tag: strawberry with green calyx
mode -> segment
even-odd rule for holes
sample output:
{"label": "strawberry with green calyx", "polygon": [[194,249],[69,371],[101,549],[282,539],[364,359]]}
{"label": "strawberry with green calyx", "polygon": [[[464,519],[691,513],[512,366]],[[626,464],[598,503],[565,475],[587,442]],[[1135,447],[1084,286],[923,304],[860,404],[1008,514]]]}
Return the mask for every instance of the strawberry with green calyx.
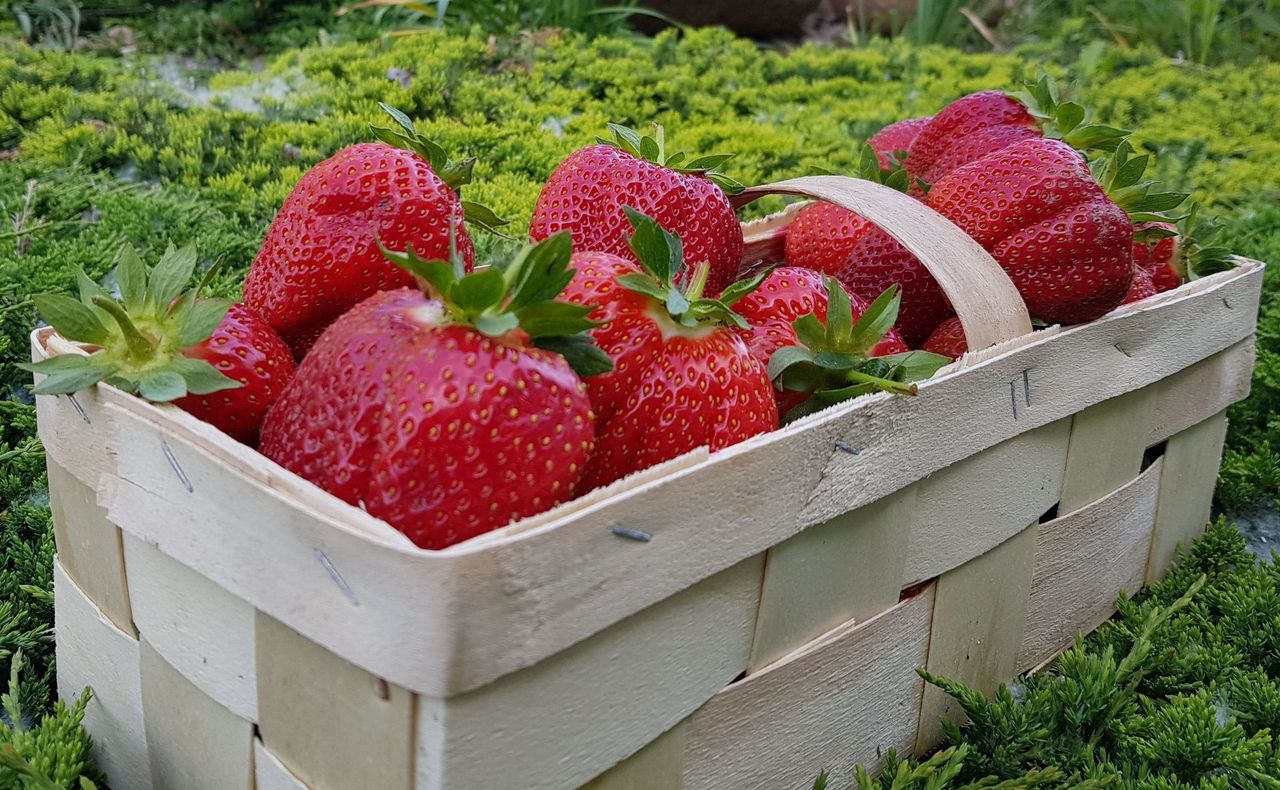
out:
{"label": "strawberry with green calyx", "polygon": [[727,195],[739,192],[743,187],[719,169],[732,155],[709,155],[691,160],[682,153],[667,152],[662,127],[656,126],[654,136],[643,136],[630,129],[610,123],[611,139],[577,150],[558,165],[540,192],[530,223],[530,237],[540,239],[561,231],[571,232],[575,250],[613,254],[638,263],[627,242],[631,231],[624,209],[629,207],[653,218],[664,229],[679,236],[689,261],[705,261],[710,265],[705,291],[712,296],[737,278],[743,247],[742,231]]}
{"label": "strawberry with green calyx", "polygon": [[1148,221],[1135,225],[1134,252],[1135,268],[1148,272],[1156,292],[1163,292],[1177,287],[1187,281],[1232,268],[1230,249],[1217,243],[1222,227],[1211,220],[1205,220],[1199,213],[1199,204],[1193,204],[1187,214],[1176,221]]}
{"label": "strawberry with green calyx", "polygon": [[426,260],[411,251],[386,253],[422,286],[376,293],[339,318],[323,333],[264,422],[260,452],[336,496],[388,522],[423,548],[440,549],[569,500],[578,487],[596,438],[587,390],[578,375],[599,375],[611,369],[610,361],[584,332],[598,325],[587,318],[590,308],[555,299],[572,277],[568,234],[559,234],[524,250],[503,271],[489,266],[467,274],[461,261]]}
{"label": "strawberry with green calyx", "polygon": [[413,277],[384,258],[377,247],[376,239],[396,249],[413,248],[426,258],[449,259],[456,253],[470,269],[475,253],[464,220],[490,229],[503,222],[484,207],[460,199],[459,190],[470,181],[473,160],[450,161],[439,146],[422,137],[405,114],[383,104],[396,126],[392,128],[371,127],[379,141],[348,146],[306,172],[276,214],[245,281],[245,303],[266,317],[300,359],[328,324],[374,292],[413,285]]}
{"label": "strawberry with green calyx", "polygon": [[781,348],[773,354],[768,366],[768,374],[780,388],[808,394],[808,398],[784,416],[789,421],[842,401],[877,391],[914,395],[918,391],[914,382],[928,378],[951,360],[946,357],[923,351],[911,351],[880,357],[870,357],[871,351],[894,325],[900,302],[899,288],[891,287],[873,301],[855,322],[853,306],[848,294],[834,277],[826,279],[829,301],[825,325],[814,313],[798,318],[793,325],[800,345]]}
{"label": "strawberry with green calyx", "polygon": [[[750,325],[749,329],[737,329],[738,334],[746,341],[751,352],[765,367],[777,349],[798,344],[794,323],[798,318],[812,313],[820,321],[826,322],[828,306],[828,293],[823,274],[798,267],[780,267],[772,270],[756,290],[739,298],[733,305],[734,311],[743,316]],[[897,331],[891,327],[882,339],[868,350],[868,356],[879,357],[907,351],[907,346]],[[784,414],[807,398],[808,394],[774,388],[779,414]],[[863,314],[867,304],[855,295],[849,295],[855,320]]]}
{"label": "strawberry with green calyx", "polygon": [[610,253],[578,252],[573,257],[574,279],[564,293],[569,300],[593,308],[590,318],[603,323],[590,333],[615,363],[613,372],[586,378],[597,425],[597,445],[583,482],[584,489],[605,485],[624,476],[704,446],[717,450],[778,427],[773,388],[763,366],[737,332],[749,325],[731,306],[758,286],[766,272],[748,280],[731,283],[716,299],[704,296],[708,264],[703,260],[687,275],[681,240],[650,218],[628,207],[626,212],[634,231],[630,244],[635,262]]}
{"label": "strawberry with green calyx", "polygon": [[193,245],[177,250],[170,246],[157,265],[149,271],[130,247],[122,249],[116,275],[121,294],[118,301],[78,269],[79,299],[59,294],[38,295],[33,299],[42,315],[64,338],[100,347],[88,356],[64,355],[21,366],[47,377],[32,389],[38,395],[73,393],[102,381],[154,402],[172,402],[243,442],[253,443],[263,416],[294,373],[294,363],[287,348],[263,319],[247,308],[224,299],[199,297],[213,272],[212,268],[197,287],[184,291],[195,270],[197,255]]}
{"label": "strawberry with green calyx", "polygon": [[1012,95],[1001,91],[984,91],[968,95],[954,101],[942,109],[919,131],[910,148],[906,166],[917,179],[932,186],[953,170],[1007,147],[1034,138],[1059,139],[1080,150],[1112,150],[1127,133],[1123,129],[1087,122],[1087,112],[1080,104],[1060,101],[1054,85],[1046,77],[1029,87],[1027,92]]}

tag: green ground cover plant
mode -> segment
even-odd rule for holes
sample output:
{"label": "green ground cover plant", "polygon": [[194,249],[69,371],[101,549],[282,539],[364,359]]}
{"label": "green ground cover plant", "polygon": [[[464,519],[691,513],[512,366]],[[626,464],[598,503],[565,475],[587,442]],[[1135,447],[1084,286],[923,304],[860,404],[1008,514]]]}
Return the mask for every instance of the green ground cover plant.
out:
{"label": "green ground cover plant", "polygon": [[[18,676],[0,719],[0,787],[74,786],[85,760],[77,706],[53,708],[51,539],[47,487],[26,374],[13,366],[27,356],[27,336],[36,319],[29,295],[72,286],[72,264],[110,285],[115,254],[127,241],[152,262],[167,243],[197,242],[206,266],[224,260],[213,289],[233,297],[275,210],[304,170],[344,145],[365,139],[380,100],[400,107],[445,148],[481,158],[469,196],[513,219],[512,235],[521,235],[542,180],[566,153],[593,140],[609,120],[636,126],[661,121],[673,143],[693,152],[738,151],[731,173],[745,183],[802,175],[813,167],[852,170],[859,142],[889,121],[931,113],[952,98],[978,89],[1014,87],[1044,68],[1079,85],[1076,95],[1108,122],[1138,129],[1137,145],[1156,156],[1158,177],[1195,195],[1226,227],[1225,239],[1242,255],[1280,262],[1279,143],[1273,132],[1280,105],[1280,66],[1265,60],[1207,68],[1177,64],[1150,48],[1035,44],[1015,54],[970,54],[898,40],[851,48],[815,47],[768,51],[722,31],[667,32],[653,39],[517,33],[496,38],[475,30],[428,32],[395,40],[311,44],[242,68],[217,71],[143,53],[127,59],[6,44],[0,50],[0,542],[0,678]],[[1274,786],[1276,748],[1267,729],[1280,715],[1280,666],[1251,641],[1280,618],[1276,571],[1244,561],[1228,527],[1217,526],[1172,580],[1122,608],[1121,617],[1061,665],[1078,673],[1079,700],[1051,696],[1049,681],[1036,679],[990,703],[964,697],[979,726],[953,734],[957,749],[931,762],[904,762],[876,781],[888,790],[973,783],[991,774],[1020,787],[1112,782],[1135,788]],[[1272,506],[1280,493],[1280,309],[1272,300],[1280,273],[1268,272],[1253,397],[1235,408],[1217,501],[1231,512]],[[1107,647],[1118,667],[1133,652],[1148,612],[1173,604],[1202,572],[1210,576],[1201,592],[1155,627],[1139,669],[1105,670]],[[1172,763],[1162,751],[1182,730],[1208,743],[1190,763]],[[1124,709],[1104,717],[1087,706],[1120,687],[1135,689]],[[480,260],[503,253],[513,242],[477,233]],[[1005,734],[1023,746],[1000,747]]]}

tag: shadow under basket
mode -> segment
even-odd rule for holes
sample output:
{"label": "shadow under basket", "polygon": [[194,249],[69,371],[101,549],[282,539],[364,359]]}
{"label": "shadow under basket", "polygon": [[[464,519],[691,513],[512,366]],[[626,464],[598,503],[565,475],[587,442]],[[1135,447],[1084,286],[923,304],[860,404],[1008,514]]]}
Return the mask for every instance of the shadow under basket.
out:
{"label": "shadow under basket", "polygon": [[[69,396],[37,398],[39,428],[47,453],[58,556],[55,568],[59,692],[95,691],[85,718],[99,764],[114,787],[237,790],[400,788],[804,788],[825,768],[832,788],[851,786],[855,762],[875,767],[889,748],[918,751],[938,740],[939,717],[959,715],[943,694],[921,683],[918,666],[989,691],[1020,672],[1037,668],[1112,614],[1115,597],[1157,579],[1206,522],[1226,428],[1224,410],[1248,394],[1263,266],[1251,260],[1079,326],[1031,331],[1025,309],[999,265],[953,225],[904,195],[851,178],[815,177],[748,190],[746,199],[777,192],[838,201],[884,227],[928,264],[960,315],[974,351],[922,384],[917,398],[875,394],[839,405],[721,452],[697,451],[527,520],[440,551],[420,550],[390,526],[340,501],[175,407],[151,405],[105,385]],[[748,266],[776,250],[794,210],[746,226]],[[80,351],[45,328],[32,333],[32,358]]]}

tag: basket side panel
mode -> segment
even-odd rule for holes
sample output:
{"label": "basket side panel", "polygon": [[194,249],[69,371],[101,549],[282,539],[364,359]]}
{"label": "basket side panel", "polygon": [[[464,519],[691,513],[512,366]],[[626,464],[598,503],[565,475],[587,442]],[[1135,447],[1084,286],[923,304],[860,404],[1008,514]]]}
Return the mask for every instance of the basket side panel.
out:
{"label": "basket side panel", "polygon": [[1037,666],[1069,646],[1078,634],[1093,630],[1114,613],[1114,601],[1121,590],[1132,594],[1142,587],[1155,517],[1162,460],[1158,460],[1127,485],[1082,508],[1039,526],[1035,562],[1026,627],[1018,668],[1021,672]]}
{"label": "basket side panel", "polygon": [[254,767],[256,783],[256,790],[308,790],[308,788],[281,763],[278,758],[265,747],[260,739],[255,739],[254,746]]}
{"label": "basket side panel", "polygon": [[1227,428],[1226,414],[1222,413],[1197,424],[1170,438],[1164,454],[1156,519],[1145,580],[1149,584],[1158,580],[1172,563],[1180,546],[1184,547],[1203,531],[1208,521]]}
{"label": "basket side panel", "polygon": [[457,787],[499,787],[518,776],[522,789],[545,790],[582,784],[631,755],[688,716],[745,669],[758,607],[763,558],[759,555],[707,579],[542,662],[460,696],[446,699],[419,697],[417,715],[417,790],[440,790]]}
{"label": "basket side panel", "polygon": [[236,715],[207,696],[164,660],[143,638],[141,645],[142,699],[154,785],[159,788],[182,788],[186,790],[253,790],[253,723]]}
{"label": "basket side panel", "polygon": [[583,786],[583,790],[681,790],[684,786],[683,774],[684,734],[685,723],[682,722],[656,739],[636,753]]}
{"label": "basket side panel", "polygon": [[[941,576],[936,583],[936,595],[926,668],[933,674],[961,681],[987,695],[993,693],[999,683],[1011,680],[1016,675],[1026,619],[1029,592],[1031,584],[1038,524],[1034,524],[985,554]],[[924,691],[915,748],[918,753],[937,742],[941,735],[940,717],[958,719],[962,714],[955,702],[938,688],[928,685]]]}
{"label": "basket side panel", "polygon": [[830,630],[851,620],[863,621],[897,604],[906,546],[902,533],[912,521],[917,489],[913,486],[801,533],[772,548],[767,555],[758,622],[748,672],[754,672]]}
{"label": "basket side panel", "polygon": [[852,786],[854,763],[876,766],[889,748],[910,749],[914,738],[923,683],[914,670],[925,661],[934,599],[932,586],[867,622],[838,629],[757,674],[727,687],[685,722],[684,788],[709,789],[808,787],[819,770],[828,770],[831,787]]}
{"label": "basket side panel", "polygon": [[1154,445],[1215,415],[1249,395],[1256,356],[1255,338],[1251,336],[1237,344],[1153,385],[1157,392],[1153,413],[1148,421],[1150,432],[1145,443],[1149,446]]}
{"label": "basket side panel", "polygon": [[86,709],[84,726],[92,737],[94,762],[104,773],[113,787],[149,790],[152,786],[141,694],[139,642],[115,627],[66,573],[56,558],[54,564],[57,677],[59,697],[69,700],[77,698],[87,686],[94,693]]}
{"label": "basket side panel", "polygon": [[260,611],[256,622],[259,734],[264,744],[295,775],[309,785],[320,788],[370,788],[410,790],[412,782],[413,695],[349,663]]}
{"label": "basket side panel", "polygon": [[1071,420],[1063,419],[1019,435],[931,475],[920,482],[915,521],[911,524],[901,588],[939,576],[1006,542],[1039,518],[1059,499]]}
{"label": "basket side panel", "polygon": [[172,667],[218,704],[241,718],[251,721],[257,720],[256,671],[254,657],[254,609],[246,603],[155,548],[130,535],[124,535],[124,542],[130,597],[135,620],[150,647]]}
{"label": "basket side panel", "polygon": [[1074,416],[1059,512],[1065,515],[1096,501],[1133,480],[1140,471],[1150,432],[1149,423],[1153,414],[1159,385],[1153,385],[1108,400],[1084,410]]}
{"label": "basket side panel", "polygon": [[47,456],[50,504],[57,548],[64,570],[115,625],[130,636],[137,637],[127,586],[121,533],[120,529],[108,521],[105,510],[96,504],[96,491],[64,468],[51,456]]}

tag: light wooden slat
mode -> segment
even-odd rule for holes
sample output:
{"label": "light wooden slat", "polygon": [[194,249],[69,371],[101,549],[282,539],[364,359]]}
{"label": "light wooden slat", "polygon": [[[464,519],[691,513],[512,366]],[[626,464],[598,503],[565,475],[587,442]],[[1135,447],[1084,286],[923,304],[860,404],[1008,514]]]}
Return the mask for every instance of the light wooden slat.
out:
{"label": "light wooden slat", "polygon": [[907,544],[903,537],[912,523],[915,509],[916,487],[912,486],[864,507],[807,530],[768,551],[759,615],[748,673],[752,673],[828,631],[851,620],[863,621],[888,609],[898,602]]}
{"label": "light wooden slat", "polygon": [[[114,470],[114,459],[107,447],[107,426],[98,389],[89,389],[67,396],[42,396],[36,398],[37,429],[47,457],[58,464],[91,490],[96,487],[100,474]],[[31,338],[32,361],[40,361],[55,354],[85,354],[76,345],[64,340],[54,333],[50,326],[32,331]],[[35,375],[34,380],[43,380],[43,376]],[[86,452],[86,448],[93,448],[94,452]]]}
{"label": "light wooden slat", "polygon": [[[804,528],[882,498],[938,470],[1021,433],[1060,420],[1087,406],[1160,379],[1249,336],[1261,269],[1249,263],[1241,269],[1194,282],[1141,310],[1123,311],[1089,324],[1041,334],[923,384],[918,399],[875,396],[830,410],[722,452],[659,480],[645,482],[557,521],[437,552],[422,552],[379,533],[375,520],[303,484],[294,476],[180,413],[121,398],[112,401],[122,483],[108,488],[109,516],[130,531],[299,631],[395,684],[437,697],[457,694],[534,663],[721,570],[776,545]],[[159,448],[162,436],[199,493],[186,492]],[[629,542],[610,533],[615,525],[651,532],[650,543]],[[684,503],[702,501],[713,490],[717,508],[690,508]],[[861,449],[857,457],[833,449],[837,438]],[[177,509],[193,515],[178,525],[168,516]],[[336,573],[321,564],[319,549]]]}
{"label": "light wooden slat", "polygon": [[265,614],[258,613],[256,626],[258,687],[259,735],[265,746],[302,782],[326,790],[377,788],[381,790],[411,790],[413,786],[413,695],[350,664]]}
{"label": "light wooden slat", "polygon": [[683,789],[684,727],[683,723],[663,734],[629,758],[583,786],[583,790],[679,790]]}
{"label": "light wooden slat", "polygon": [[83,725],[93,737],[93,762],[106,776],[113,787],[150,790],[152,783],[142,705],[139,645],[136,639],[118,629],[92,602],[67,574],[56,557],[54,563],[54,603],[55,607],[57,679],[59,697],[69,701],[77,699],[86,686],[94,691],[86,710]]}
{"label": "light wooden slat", "polygon": [[1249,396],[1256,354],[1255,338],[1251,336],[1226,349],[1150,386],[1157,392],[1152,414],[1148,420],[1150,431],[1145,444],[1152,446],[1213,416]]}
{"label": "light wooden slat", "polygon": [[54,460],[52,456],[46,456],[50,502],[56,545],[64,570],[116,627],[136,639],[137,635],[128,592],[120,530],[107,520],[105,510],[96,504],[96,490],[89,487]]}
{"label": "light wooden slat", "polygon": [[1059,506],[1060,515],[1069,513],[1101,498],[1136,478],[1140,470],[1150,431],[1149,424],[1157,398],[1157,385],[1152,385],[1108,400],[1080,412],[1073,419],[1066,469]]}
{"label": "light wooden slat", "polygon": [[1156,521],[1145,580],[1147,584],[1156,582],[1173,562],[1179,545],[1185,547],[1203,531],[1208,521],[1227,428],[1226,413],[1214,416],[1175,435],[1168,440],[1164,456]]}
{"label": "light wooden slat", "polygon": [[236,715],[208,697],[163,659],[149,644],[144,636],[141,641],[142,700],[153,780],[156,787],[186,790],[254,790],[253,752],[254,724]]}
{"label": "light wooden slat", "polygon": [[1163,459],[1158,460],[1138,477],[1099,500],[1039,526],[1035,552],[1035,566],[1018,669],[1022,671],[1033,669],[1062,651],[1080,634],[1092,631],[1113,614],[1115,601],[1121,589],[1131,594],[1142,588],[1155,517]]}
{"label": "light wooden slat", "polygon": [[295,776],[265,747],[260,739],[254,739],[254,765],[256,784],[256,790],[308,790],[307,786]]}
{"label": "light wooden slat", "polygon": [[648,744],[710,699],[745,668],[756,617],[763,558],[758,556],[730,568],[530,668],[508,675],[481,689],[448,699],[419,697],[417,715],[417,790],[443,790],[456,787],[500,787],[517,777],[523,790],[550,790],[581,785]]}
{"label": "light wooden slat", "polygon": [[[926,667],[933,674],[961,681],[987,695],[992,695],[999,683],[1012,680],[1017,672],[1027,613],[1027,603],[1033,571],[1038,525],[1034,524],[993,550],[938,578]],[[951,698],[934,686],[925,686],[915,747],[919,753],[935,743],[941,735],[939,717],[957,718],[962,714]]]}
{"label": "light wooden slat", "polygon": [[850,787],[856,762],[874,768],[889,748],[908,749],[913,745],[923,684],[914,670],[926,660],[934,590],[932,586],[867,622],[836,630],[805,649],[725,689],[685,722],[685,790],[809,787],[820,770],[828,770],[830,787]]}
{"label": "light wooden slat", "polygon": [[906,560],[899,587],[905,587],[938,576],[1002,544],[1042,516],[1059,500],[1071,420],[1064,419],[1024,433],[931,475],[918,483],[917,505],[907,538]]}
{"label": "light wooden slat", "polygon": [[129,592],[135,619],[150,646],[170,665],[206,695],[241,718],[252,721],[257,719],[257,697],[254,649],[254,611],[252,607],[182,564],[130,535],[125,535],[124,544],[129,580]]}

